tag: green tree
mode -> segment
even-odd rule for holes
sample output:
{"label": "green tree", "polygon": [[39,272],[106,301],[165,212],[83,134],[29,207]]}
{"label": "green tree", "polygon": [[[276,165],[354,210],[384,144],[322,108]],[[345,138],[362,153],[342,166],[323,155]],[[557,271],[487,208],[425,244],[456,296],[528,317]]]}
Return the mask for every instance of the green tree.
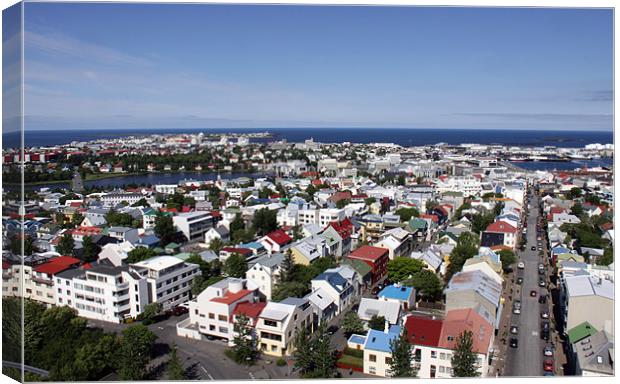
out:
{"label": "green tree", "polygon": [[473,333],[469,330],[464,331],[457,337],[451,362],[454,377],[475,377],[480,376],[477,356],[473,351]]}
{"label": "green tree", "polygon": [[260,236],[262,236],[277,229],[278,228],[277,219],[277,210],[270,210],[267,208],[262,208],[255,212],[253,219],[253,227],[256,233]]}
{"label": "green tree", "polygon": [[337,201],[336,206],[339,209],[341,209],[348,205],[350,203],[350,199],[342,199]]}
{"label": "green tree", "polygon": [[604,249],[604,254],[598,259],[597,264],[601,265],[605,265],[607,266],[614,262],[613,247],[610,245]]}
{"label": "green tree", "polygon": [[94,243],[91,236],[85,236],[82,243],[83,245],[83,250],[81,259],[85,262],[92,262],[97,260],[98,256],[101,251],[101,247]]}
{"label": "green tree", "polygon": [[578,202],[575,202],[571,208],[570,214],[580,217],[584,215],[584,210],[582,205]]}
{"label": "green tree", "polygon": [[253,335],[253,328],[250,323],[250,319],[245,315],[243,314],[236,317],[233,328],[235,333],[233,340],[232,354],[236,362],[241,364],[252,365],[258,357],[258,352],[256,339]]}
{"label": "green tree", "polygon": [[209,244],[209,249],[219,255],[219,253],[224,246],[224,242],[220,239],[218,238],[214,238]]}
{"label": "green tree", "polygon": [[364,333],[364,325],[362,321],[359,317],[357,313],[352,311],[346,314],[341,323],[340,326],[344,331],[346,335],[350,336],[351,334]]}
{"label": "green tree", "polygon": [[486,229],[489,225],[493,223],[496,216],[492,213],[488,213],[486,214],[477,214],[473,215],[471,219],[472,227],[472,231],[477,234],[479,234]]}
{"label": "green tree", "polygon": [[416,294],[430,301],[436,301],[441,299],[443,291],[443,284],[437,275],[433,272],[427,269],[423,269],[413,274],[412,279],[404,282],[405,286],[411,284],[416,290]]}
{"label": "green tree", "polygon": [[574,200],[578,198],[582,195],[582,191],[581,188],[577,187],[572,187],[569,192],[566,193],[566,198],[569,200]]}
{"label": "green tree", "polygon": [[181,361],[177,355],[177,346],[173,343],[171,350],[171,354],[166,367],[166,375],[167,379],[172,380],[183,380],[187,378]]}
{"label": "green tree", "polygon": [[130,206],[134,207],[151,207],[145,198],[141,198],[141,199],[137,201]]}
{"label": "green tree", "polygon": [[119,347],[117,351],[118,355],[118,372],[120,380],[140,380],[144,379],[147,372],[146,368],[151,356],[153,345],[158,337],[145,326],[141,324],[127,328],[123,331]]}
{"label": "green tree", "polygon": [[232,255],[228,257],[224,263],[224,271],[229,277],[233,277],[240,278],[244,276],[247,270],[247,262],[245,256],[237,253],[233,253]]}
{"label": "green tree", "polygon": [[153,249],[145,247],[138,247],[128,252],[128,256],[125,261],[127,263],[137,263],[148,259],[153,257],[157,255],[157,254]]}
{"label": "green tree", "polygon": [[81,213],[77,212],[72,215],[71,222],[73,226],[80,226],[83,220],[84,220],[84,216]]}
{"label": "green tree", "polygon": [[294,360],[294,367],[299,370],[299,371],[303,378],[308,372],[312,372],[314,365],[310,333],[308,331],[305,327],[301,327],[296,336],[294,342],[295,351],[294,351],[292,356]]}
{"label": "green tree", "polygon": [[173,217],[165,216],[156,217],[154,230],[155,234],[159,237],[161,245],[164,246],[174,241],[177,231],[172,218]]}
{"label": "green tree", "polygon": [[318,327],[313,334],[312,345],[312,355],[315,366],[311,377],[316,378],[334,378],[336,371],[336,359],[335,352],[331,346],[330,342],[330,338],[327,332],[327,322],[321,321]]}
{"label": "green tree", "polygon": [[9,244],[9,249],[13,254],[18,255],[22,255],[22,254],[27,256],[32,254],[35,250],[34,245],[34,241],[32,237],[28,235],[24,236],[23,247],[23,254],[22,251],[22,245],[21,236],[16,234],[10,237]]}
{"label": "green tree", "polygon": [[231,234],[240,230],[244,230],[245,228],[245,222],[244,222],[240,213],[237,213],[234,218],[230,225],[229,229]]}
{"label": "green tree", "polygon": [[143,312],[142,312],[140,317],[142,321],[142,324],[147,325],[149,325],[153,323],[156,316],[160,313],[162,309],[162,305],[161,304],[157,302],[152,302],[154,303],[147,304],[144,308]]}
{"label": "green tree", "polygon": [[509,250],[502,250],[498,252],[499,254],[502,266],[502,269],[506,272],[510,271],[513,264],[517,262],[517,260],[516,256],[514,252]]}
{"label": "green tree", "polygon": [[57,252],[61,254],[62,255],[68,256],[72,256],[74,254],[75,248],[75,242],[71,234],[67,233],[65,233],[61,238],[57,246],[56,245]]}
{"label": "green tree", "polygon": [[365,205],[369,206],[376,202],[376,198],[374,197],[370,197],[365,199],[364,200]]}
{"label": "green tree", "polygon": [[294,241],[296,241],[302,239],[303,237],[301,225],[297,224],[298,225],[293,226],[292,231],[293,236],[292,236]]}
{"label": "green tree", "polygon": [[393,377],[416,377],[417,373],[415,368],[412,365],[413,357],[413,345],[409,342],[406,328],[404,327],[399,337],[390,341],[391,359],[389,362],[390,376]]}
{"label": "green tree", "polygon": [[369,321],[368,322],[368,327],[375,330],[383,331],[385,328],[385,321],[386,321],[384,316],[381,316],[373,315]]}
{"label": "green tree", "polygon": [[417,208],[413,207],[409,208],[401,208],[395,211],[396,214],[399,215],[402,222],[407,222],[413,217],[417,217],[421,216]]}
{"label": "green tree", "polygon": [[470,232],[464,232],[458,237],[457,244],[450,254],[450,263],[448,267],[446,279],[448,279],[454,274],[460,271],[466,260],[474,256],[478,252],[479,244],[478,237]]}
{"label": "green tree", "polygon": [[277,278],[278,284],[282,284],[293,281],[295,269],[296,265],[292,255],[292,251],[290,249],[284,254],[284,258],[280,266],[279,271]]}
{"label": "green tree", "polygon": [[397,257],[388,262],[387,266],[388,274],[389,279],[394,282],[401,282],[411,277],[418,272],[424,268],[424,264],[421,260],[414,259],[407,257]]}

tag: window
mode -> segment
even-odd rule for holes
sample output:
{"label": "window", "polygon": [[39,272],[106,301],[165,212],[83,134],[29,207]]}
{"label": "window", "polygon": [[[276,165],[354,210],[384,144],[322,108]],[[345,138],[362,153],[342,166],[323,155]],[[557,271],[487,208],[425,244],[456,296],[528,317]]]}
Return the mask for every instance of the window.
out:
{"label": "window", "polygon": [[271,351],[274,352],[278,351],[277,350],[277,346],[273,345],[271,347]]}
{"label": "window", "polygon": [[369,373],[374,374],[376,373],[376,368],[374,367],[369,367]]}
{"label": "window", "polygon": [[437,351],[433,351],[432,349],[431,354],[431,358],[437,358]]}
{"label": "window", "polygon": [[67,279],[66,284],[68,287],[70,284],[70,283]]}
{"label": "window", "polygon": [[228,321],[228,316],[224,315],[218,315],[218,320],[221,321]]}
{"label": "window", "polygon": [[209,330],[214,331],[215,330],[215,326],[213,325],[209,325]]}
{"label": "window", "polygon": [[268,320],[265,319],[264,322],[265,325],[268,326],[273,327],[277,327],[277,323],[276,321]]}
{"label": "window", "polygon": [[441,360],[445,360],[446,358],[446,354],[444,353],[440,353],[440,358]]}
{"label": "window", "polygon": [[376,362],[376,355],[372,354],[370,354],[369,357],[369,361],[372,362]]}
{"label": "window", "polygon": [[224,333],[228,333],[228,328],[226,327],[219,327],[219,332]]}
{"label": "window", "polygon": [[445,373],[445,367],[443,366],[439,366],[439,372],[441,373]]}
{"label": "window", "polygon": [[385,362],[386,364],[390,364],[392,360],[392,358],[390,357],[385,357]]}

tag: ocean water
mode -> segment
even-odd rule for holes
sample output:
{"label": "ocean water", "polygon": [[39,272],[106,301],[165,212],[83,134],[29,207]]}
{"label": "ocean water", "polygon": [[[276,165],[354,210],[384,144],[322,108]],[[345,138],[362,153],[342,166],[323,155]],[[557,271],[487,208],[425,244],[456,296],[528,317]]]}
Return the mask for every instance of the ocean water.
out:
{"label": "ocean water", "polygon": [[[72,141],[82,141],[138,135],[173,133],[251,133],[268,132],[273,136],[268,141],[285,139],[290,142],[300,142],[312,138],[317,142],[332,143],[348,141],[354,143],[393,143],[406,146],[433,145],[441,142],[452,144],[474,143],[479,144],[496,144],[524,146],[582,147],[591,143],[613,143],[613,132],[601,131],[545,131],[517,130],[461,129],[391,128],[291,128],[215,129],[134,129],[86,130],[25,131],[25,143],[26,147],[66,144]],[[19,132],[3,133],[3,148],[17,148],[20,144]]]}

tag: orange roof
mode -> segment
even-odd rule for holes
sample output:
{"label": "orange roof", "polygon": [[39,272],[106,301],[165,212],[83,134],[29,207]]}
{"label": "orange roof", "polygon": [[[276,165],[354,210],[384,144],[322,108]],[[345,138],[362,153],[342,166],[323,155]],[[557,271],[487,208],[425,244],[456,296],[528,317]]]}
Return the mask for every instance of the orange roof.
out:
{"label": "orange roof", "polygon": [[375,262],[383,256],[387,254],[388,250],[384,248],[376,247],[368,245],[364,245],[351,253],[348,257],[362,260],[366,260],[370,261]]}
{"label": "orange roof", "polygon": [[474,310],[470,308],[468,309],[459,309],[448,311],[444,320],[438,347],[449,349],[454,349],[458,336],[465,331],[471,331],[473,334],[473,345],[472,350],[478,353],[487,354],[491,338],[494,331],[493,326],[489,323],[479,314]]}
{"label": "orange roof", "polygon": [[[263,310],[267,304],[266,302],[259,302],[255,303],[249,302],[243,302],[236,305],[234,310],[233,310],[232,314],[237,316],[242,314],[247,316],[252,319],[256,320]],[[233,322],[233,315],[229,319],[230,322]]]}
{"label": "orange roof", "polygon": [[514,233],[518,230],[515,227],[507,223],[502,221],[498,221],[491,224],[486,228],[486,232],[503,233]]}
{"label": "orange roof", "polygon": [[253,291],[247,290],[248,289],[243,289],[239,291],[234,293],[229,291],[223,296],[221,297],[217,297],[210,300],[213,302],[227,304],[229,305],[248,295],[252,294]]}
{"label": "orange roof", "polygon": [[35,271],[52,275],[60,272],[70,268],[75,265],[80,263],[79,259],[67,256],[62,256],[51,259],[49,262],[42,264],[35,268]]}

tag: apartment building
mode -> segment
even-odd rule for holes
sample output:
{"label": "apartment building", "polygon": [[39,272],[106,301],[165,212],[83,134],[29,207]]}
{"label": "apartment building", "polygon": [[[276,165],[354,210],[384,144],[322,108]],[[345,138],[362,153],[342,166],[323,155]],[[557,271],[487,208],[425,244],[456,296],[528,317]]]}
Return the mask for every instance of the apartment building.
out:
{"label": "apartment building", "polygon": [[193,281],[197,277],[201,275],[201,271],[198,265],[186,262],[174,256],[157,256],[137,263],[131,264],[132,269],[148,281],[148,302],[157,302],[161,304],[164,309],[172,308],[181,304],[189,300]]}
{"label": "apartment building", "polygon": [[115,206],[123,202],[127,202],[131,205],[137,202],[144,197],[142,194],[136,193],[106,193],[101,195],[100,200],[105,206]]}
{"label": "apartment building", "polygon": [[210,212],[200,211],[202,212],[195,212],[181,213],[173,217],[173,223],[185,236],[189,241],[200,240],[204,239],[205,233],[214,226],[213,218]]}
{"label": "apartment building", "polygon": [[277,279],[277,277],[280,271],[280,266],[284,259],[285,255],[281,253],[276,253],[268,255],[256,259],[254,264],[246,271],[246,279],[253,282],[257,286],[260,293],[266,300],[270,301]]}
{"label": "apartment building", "polygon": [[79,316],[97,320],[118,323],[129,317],[134,318],[143,311],[145,306],[149,303],[148,296],[148,285],[147,280],[134,271],[128,265],[115,266],[107,262],[101,262],[91,265],[89,269],[79,268],[66,270],[55,275],[54,286],[57,306],[68,306],[76,310]]}

